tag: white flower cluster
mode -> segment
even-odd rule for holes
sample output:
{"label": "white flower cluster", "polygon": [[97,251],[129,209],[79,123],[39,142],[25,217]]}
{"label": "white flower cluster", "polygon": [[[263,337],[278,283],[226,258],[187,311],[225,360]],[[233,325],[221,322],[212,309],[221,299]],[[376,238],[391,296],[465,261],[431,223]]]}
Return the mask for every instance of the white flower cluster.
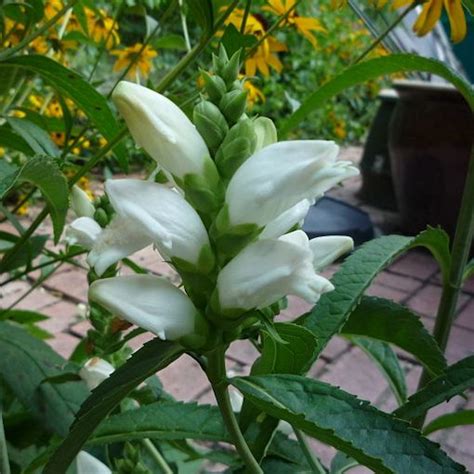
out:
{"label": "white flower cluster", "polygon": [[[252,312],[266,308],[287,295],[296,295],[314,304],[322,294],[333,289],[332,283],[316,273],[353,247],[352,238],[341,236],[320,237],[310,241],[303,231],[298,230],[310,206],[330,188],[359,171],[349,162],[337,160],[338,146],[331,141],[313,140],[276,142],[276,132],[272,122],[265,118],[249,119],[245,114],[226,127],[220,139],[222,146],[215,145],[220,132],[211,128],[218,120],[196,127],[176,105],[164,96],[144,87],[128,82],[121,82],[114,92],[113,99],[136,141],[158,164],[169,180],[169,185],[134,179],[108,180],[104,187],[115,215],[105,228],[95,221],[88,205],[75,204],[75,208],[88,210],[70,225],[69,234],[76,242],[90,249],[88,261],[100,277],[111,265],[152,243],[166,260],[172,263],[182,276],[186,293],[164,279],[149,275],[120,276],[96,280],[90,287],[89,298],[130,322],[138,325],[166,339],[192,342],[195,347],[205,346],[212,324],[219,324],[219,318],[236,323]],[[228,159],[244,147],[250,151],[237,166]],[[198,118],[206,117],[207,110],[220,115],[219,109],[209,102],[209,107],[200,107]],[[242,133],[248,133],[251,138],[243,142]],[[83,195],[76,193],[77,199],[84,199]]]}

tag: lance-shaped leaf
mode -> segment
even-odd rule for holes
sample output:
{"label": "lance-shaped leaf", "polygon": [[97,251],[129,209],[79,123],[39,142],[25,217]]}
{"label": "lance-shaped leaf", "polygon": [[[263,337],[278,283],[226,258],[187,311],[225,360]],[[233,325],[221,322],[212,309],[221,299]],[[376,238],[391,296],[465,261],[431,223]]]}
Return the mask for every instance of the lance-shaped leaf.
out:
{"label": "lance-shaped leaf", "polygon": [[147,438],[167,440],[194,439],[214,441],[224,441],[229,442],[230,438],[225,428],[219,409],[215,406],[205,405],[198,405],[194,403],[166,402],[157,402],[136,409],[112,416],[103,422],[90,439],[88,444],[100,444],[129,441],[130,440]]}
{"label": "lance-shaped leaf", "polygon": [[446,414],[439,417],[430,422],[423,430],[423,434],[426,435],[442,429],[446,429],[453,428],[459,426],[470,425],[474,425],[474,410],[462,410],[460,411]]}
{"label": "lance-shaped leaf", "polygon": [[413,355],[434,375],[439,375],[444,371],[447,365],[445,358],[436,341],[425,328],[418,315],[411,310],[397,303],[381,298],[364,296],[358,306],[351,314],[342,329],[342,334],[365,336],[394,344]]}
{"label": "lance-shaped leaf", "polygon": [[434,255],[444,269],[449,262],[445,262],[445,254],[447,243],[446,233],[438,229],[430,228],[413,238],[395,235],[381,237],[368,242],[355,251],[341,266],[331,280],[336,290],[323,295],[311,312],[299,318],[298,323],[309,329],[316,335],[319,344],[317,355],[321,353],[333,335],[339,333],[352,312],[358,305],[362,295],[377,275],[381,271],[402,253],[415,246],[423,246],[428,248]]}
{"label": "lance-shaped leaf", "polygon": [[406,403],[393,412],[395,415],[403,419],[412,420],[422,415],[429,409],[461,393],[468,388],[474,386],[474,356],[470,356],[452,365],[441,375],[431,381],[423,388],[410,397]]}
{"label": "lance-shaped leaf", "polygon": [[81,404],[88,394],[87,387],[81,382],[69,382],[61,384],[52,384],[44,381],[49,378],[57,376],[62,374],[66,361],[56,353],[45,343],[27,333],[24,329],[6,322],[0,322],[0,378],[7,384],[18,399],[48,431],[65,436]]}
{"label": "lance-shaped leaf", "polygon": [[113,374],[94,390],[89,398],[84,402],[76,416],[76,420],[72,426],[69,434],[50,459],[44,471],[45,474],[57,474],[64,473],[81,448],[95,429],[111,410],[116,407],[127,394],[146,379],[178,358],[183,352],[182,347],[175,343],[154,339],[146,344],[121,366]]}
{"label": "lance-shaped leaf", "polygon": [[335,447],[378,473],[410,473],[441,472],[446,473],[465,472],[464,468],[449,458],[436,444],[425,438],[407,423],[381,411],[352,395],[326,383],[294,375],[269,375],[235,378],[230,381],[255,404],[268,414],[283,419],[311,436]]}
{"label": "lance-shaped leaf", "polygon": [[[120,129],[114,115],[108,105],[107,101],[100,93],[78,74],[66,68],[52,59],[45,56],[37,55],[23,55],[10,58],[4,61],[0,62],[0,68],[11,67],[28,70],[39,75],[60,93],[65,97],[69,97],[88,117],[107,140],[111,141],[118,133]],[[127,156],[125,148],[122,144],[118,144],[114,149],[122,167],[126,168],[127,164]]]}
{"label": "lance-shaped leaf", "polygon": [[66,179],[53,159],[46,156],[36,156],[28,161],[20,168],[0,180],[0,199],[19,181],[27,181],[32,183],[40,189],[48,205],[53,225],[55,241],[57,243],[61,235],[65,222],[66,215],[68,207],[68,187]]}

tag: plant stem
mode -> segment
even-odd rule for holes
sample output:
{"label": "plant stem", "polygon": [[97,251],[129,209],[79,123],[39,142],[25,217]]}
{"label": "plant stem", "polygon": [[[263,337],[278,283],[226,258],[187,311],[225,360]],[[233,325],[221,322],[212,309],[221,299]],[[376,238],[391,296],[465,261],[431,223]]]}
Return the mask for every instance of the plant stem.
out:
{"label": "plant stem", "polygon": [[0,60],[3,60],[11,56],[16,52],[20,50],[42,34],[46,31],[58,21],[78,0],[70,0],[60,11],[41,27],[39,28],[29,36],[25,38],[12,48],[7,49],[2,53],[0,53]]}
{"label": "plant stem", "polygon": [[379,45],[383,42],[386,37],[395,29],[414,8],[418,5],[418,0],[407,7],[399,17],[380,35],[377,38],[361,55],[357,57],[357,59],[352,64],[356,64],[363,60],[363,59]]}
{"label": "plant stem", "polygon": [[317,474],[327,474],[327,472],[318,459],[315,457],[306,440],[303,433],[299,429],[293,428],[295,434],[297,438],[299,444],[301,448],[312,471]]}
{"label": "plant stem", "polygon": [[[457,305],[458,297],[462,286],[464,273],[472,243],[474,234],[474,144],[471,150],[471,154],[469,166],[465,182],[464,191],[458,218],[452,247],[451,264],[447,281],[443,282],[443,289],[433,332],[433,336],[444,353],[446,348]],[[418,389],[422,388],[431,378],[427,371],[423,370],[419,383]],[[421,428],[424,424],[425,414],[413,422],[414,426]]]}
{"label": "plant stem", "polygon": [[0,403],[0,472],[3,474],[10,474],[10,467],[7,448],[3,422],[3,411]]}
{"label": "plant stem", "polygon": [[252,0],[247,0],[244,12],[241,26],[240,31],[241,34],[245,34],[245,30],[248,18],[250,11]]}
{"label": "plant stem", "polygon": [[226,379],[225,360],[225,347],[219,347],[209,354],[208,359],[207,375],[212,387],[220,410],[225,424],[229,432],[234,445],[239,454],[247,466],[248,472],[258,474],[263,474],[262,470],[251,452],[241,431],[232,408],[227,388],[228,384]]}
{"label": "plant stem", "polygon": [[162,472],[166,474],[173,474],[173,472],[169,465],[155,446],[149,439],[143,439],[142,442],[143,445],[147,450],[153,459],[160,467]]}

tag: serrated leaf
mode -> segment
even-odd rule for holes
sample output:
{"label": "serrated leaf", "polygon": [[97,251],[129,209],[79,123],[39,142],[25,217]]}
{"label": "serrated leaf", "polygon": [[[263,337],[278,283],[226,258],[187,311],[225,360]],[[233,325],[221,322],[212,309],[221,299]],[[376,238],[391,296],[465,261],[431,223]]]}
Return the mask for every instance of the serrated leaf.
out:
{"label": "serrated leaf", "polygon": [[464,468],[452,460],[434,443],[423,437],[407,423],[381,411],[352,395],[326,383],[294,375],[268,375],[266,376],[253,376],[231,379],[231,383],[255,404],[268,414],[285,420],[294,426],[321,441],[337,448],[378,473],[404,472],[415,473],[437,472],[442,473],[466,472]]}
{"label": "serrated leaf", "polygon": [[14,186],[17,181],[27,181],[32,183],[40,189],[48,205],[53,225],[54,237],[55,244],[58,242],[65,224],[66,215],[68,208],[68,185],[65,176],[62,174],[54,160],[46,156],[36,156],[28,161],[16,172],[15,176],[9,175],[7,183],[5,180],[0,181],[0,199]]}
{"label": "serrated leaf", "polygon": [[398,357],[388,344],[372,339],[364,337],[353,337],[349,338],[351,342],[357,346],[374,362],[389,384],[397,400],[400,405],[406,401],[407,395],[407,390],[404,372],[399,363]]}
{"label": "serrated leaf", "polygon": [[427,247],[434,255],[443,254],[446,243],[446,234],[439,229],[429,228],[413,238],[396,235],[383,236],[365,243],[346,259],[331,280],[335,287],[333,291],[323,294],[313,310],[299,318],[296,322],[309,329],[314,333],[318,341],[318,348],[316,355],[320,354],[329,341],[331,337],[340,332],[353,310],[357,307],[364,292],[378,274],[398,256],[409,249],[418,246]]}
{"label": "serrated leaf", "polygon": [[56,386],[41,383],[45,378],[57,376],[61,374],[66,361],[56,353],[45,343],[30,335],[23,329],[6,322],[0,322],[0,376],[15,394],[22,403],[44,426],[49,431],[65,436],[82,401],[87,397],[88,391],[84,383],[80,382],[68,383]]}
{"label": "serrated leaf", "polygon": [[25,140],[32,150],[37,154],[42,155],[46,155],[57,158],[59,155],[59,151],[57,147],[46,132],[42,128],[30,121],[23,119],[9,117],[7,120],[12,129]]}
{"label": "serrated leaf", "polygon": [[443,415],[435,419],[423,428],[423,433],[425,436],[439,430],[452,428],[460,426],[470,425],[474,425],[474,410],[460,410],[460,411]]}
{"label": "serrated leaf", "polygon": [[411,420],[423,415],[429,409],[443,402],[448,400],[454,396],[461,393],[468,388],[474,386],[474,356],[470,356],[452,365],[446,369],[445,373],[432,380],[420,390],[411,396],[406,403],[394,411],[394,415],[404,419]]}
{"label": "serrated leaf", "polygon": [[320,87],[305,100],[301,105],[284,123],[279,132],[280,139],[285,136],[301,122],[311,116],[311,112],[319,107],[327,104],[328,100],[351,87],[386,75],[403,72],[428,72],[440,76],[453,84],[465,98],[470,107],[474,112],[474,90],[472,86],[446,65],[439,61],[411,54],[390,54],[390,55],[365,61],[347,68],[340,74]]}
{"label": "serrated leaf", "polygon": [[366,336],[397,345],[417,358],[432,375],[439,375],[446,369],[447,365],[445,358],[437,343],[425,328],[418,315],[409,309],[397,303],[381,298],[364,296],[358,306],[351,314],[342,329],[342,334]]}
{"label": "serrated leaf", "polygon": [[[317,344],[316,338],[309,330],[291,323],[275,323],[274,328],[286,343],[282,344],[267,334],[262,333],[262,354],[254,363],[251,370],[251,375],[259,375],[275,373],[302,374],[309,370]],[[278,424],[278,420],[267,417],[263,423],[255,423],[261,412],[260,410],[247,400],[244,400],[239,418],[239,423],[242,430],[247,431],[252,422],[252,435],[248,438],[248,443],[254,454],[259,459],[263,456],[266,448],[271,439],[272,433]]]}
{"label": "serrated leaf", "polygon": [[111,416],[102,423],[89,440],[88,444],[99,444],[119,442],[136,439],[148,438],[166,440],[195,439],[215,441],[231,441],[222,421],[222,417],[218,408],[214,406],[191,403],[169,402],[156,402],[139,408],[135,410],[130,410],[123,413]]}
{"label": "serrated leaf", "polygon": [[[37,55],[23,55],[6,59],[0,63],[0,67],[17,67],[31,71],[38,74],[44,79],[62,95],[71,99],[88,117],[106,139],[111,140],[116,137],[120,129],[114,115],[109,107],[105,98],[93,87],[77,73],[66,68],[52,59],[45,56]],[[126,170],[127,164],[127,155],[126,150],[123,144],[119,144],[113,149],[122,167]]]}
{"label": "serrated leaf", "polygon": [[132,390],[149,377],[176,360],[183,352],[183,348],[174,342],[162,341],[156,338],[146,344],[136,352],[120,367],[92,392],[91,396],[85,401],[76,415],[76,419],[68,435],[50,459],[43,474],[57,474],[64,473],[94,430],[101,422],[128,394]]}

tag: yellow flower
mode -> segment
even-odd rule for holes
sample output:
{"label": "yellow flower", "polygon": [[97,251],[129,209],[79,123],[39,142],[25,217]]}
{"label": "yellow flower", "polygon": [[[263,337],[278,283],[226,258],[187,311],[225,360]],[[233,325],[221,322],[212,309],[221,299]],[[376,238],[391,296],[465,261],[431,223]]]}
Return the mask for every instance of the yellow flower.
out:
{"label": "yellow flower", "polygon": [[92,39],[97,43],[104,41],[106,41],[106,48],[110,49],[120,43],[120,39],[118,33],[118,23],[114,22],[113,18],[109,17],[103,8],[99,10],[99,14],[88,8],[85,8],[87,18],[89,33]]}
{"label": "yellow flower", "polygon": [[20,110],[12,110],[9,114],[10,116],[18,118],[23,118],[27,115],[26,114],[24,111]]}
{"label": "yellow flower", "polygon": [[114,67],[114,71],[119,71],[128,67],[130,63],[134,62],[127,74],[128,77],[135,78],[139,70],[144,78],[148,76],[152,67],[152,59],[157,56],[158,53],[151,47],[147,44],[143,49],[143,44],[137,42],[135,45],[119,50],[114,50],[110,53],[118,57]]}
{"label": "yellow flower", "polygon": [[[463,40],[466,34],[467,30],[465,14],[462,4],[462,0],[429,0],[422,4],[422,11],[414,24],[413,29],[418,36],[424,36],[433,29],[436,24],[440,19],[443,8],[443,4],[449,19],[451,32],[451,41],[458,42]],[[416,0],[393,0],[392,4],[393,8],[400,8],[413,4]]]}
{"label": "yellow flower", "polygon": [[331,0],[331,7],[334,9],[340,9],[346,6],[347,4],[347,0]]}
{"label": "yellow flower", "polygon": [[29,45],[31,49],[35,52],[39,54],[45,55],[48,51],[50,47],[48,43],[44,37],[40,36],[36,38],[29,44]]}
{"label": "yellow flower", "polygon": [[[265,96],[262,91],[249,80],[244,80],[244,88],[247,92],[247,103],[250,109],[257,103],[260,102],[265,102]],[[239,74],[239,78],[242,78],[243,76]]]}
{"label": "yellow flower", "polygon": [[[248,76],[254,76],[258,70],[265,76],[269,76],[271,68],[278,72],[281,72],[283,65],[275,53],[287,51],[287,47],[273,37],[269,36],[259,45],[254,54],[245,60],[245,74]],[[259,41],[265,34],[265,28],[262,22],[256,16],[249,14],[246,23],[244,33],[255,36]],[[226,21],[227,24],[233,24],[239,31],[242,24],[244,13],[243,9],[235,9]]]}
{"label": "yellow flower", "polygon": [[316,18],[298,16],[294,7],[296,0],[267,0],[268,4],[261,9],[267,11],[268,11],[276,15],[281,16],[287,14],[288,10],[292,9],[286,18],[286,24],[293,26],[302,35],[316,48],[317,42],[316,38],[312,32],[314,31],[327,32],[321,24]]}
{"label": "yellow flower", "polygon": [[46,108],[45,115],[49,117],[57,117],[59,118],[63,116],[63,112],[60,104],[58,100],[56,99],[52,99]]}
{"label": "yellow flower", "polygon": [[5,154],[5,149],[2,147],[0,147],[0,158],[3,158]]}
{"label": "yellow flower", "polygon": [[54,143],[59,146],[63,146],[64,145],[65,137],[65,133],[61,132],[52,132],[50,135]]}
{"label": "yellow flower", "polygon": [[59,0],[46,0],[44,3],[44,15],[46,20],[50,20],[52,18],[63,8],[63,3]]}

